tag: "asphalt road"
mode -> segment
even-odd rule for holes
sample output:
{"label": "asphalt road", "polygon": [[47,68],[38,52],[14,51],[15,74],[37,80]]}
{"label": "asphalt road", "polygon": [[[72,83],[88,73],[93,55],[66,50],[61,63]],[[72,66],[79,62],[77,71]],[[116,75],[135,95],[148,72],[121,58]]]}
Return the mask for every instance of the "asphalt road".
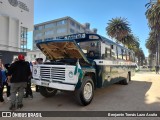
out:
{"label": "asphalt road", "polygon": [[[138,72],[133,78],[132,76],[132,81],[127,85],[114,84],[114,85],[102,89],[98,89],[95,91],[94,98],[91,104],[87,106],[79,106],[76,102],[73,96],[73,94],[60,92],[55,96],[50,98],[45,98],[38,93],[37,92],[33,92],[34,98],[31,100],[27,98],[24,99],[24,107],[19,111],[160,111],[160,75],[154,74],[156,73],[146,72]],[[112,120],[116,119],[121,120],[153,120],[160,120],[160,118],[154,117],[151,118],[147,117],[131,117],[127,118],[121,117],[117,118],[111,117],[86,117],[88,118],[83,117],[79,117],[77,118],[73,117],[69,118],[69,117],[64,118],[53,117],[55,118],[48,117],[47,120],[54,119],[59,120],[66,119],[70,120],[71,119],[75,120],[76,119],[83,119],[90,120],[94,119],[99,120],[99,119]],[[0,111],[8,111],[9,109],[9,103],[6,99],[6,94],[4,94],[5,102],[4,104],[0,103]],[[36,118],[40,120],[45,118]],[[11,118],[14,119],[18,119],[16,118]],[[24,118],[22,119],[26,119],[28,118]]]}

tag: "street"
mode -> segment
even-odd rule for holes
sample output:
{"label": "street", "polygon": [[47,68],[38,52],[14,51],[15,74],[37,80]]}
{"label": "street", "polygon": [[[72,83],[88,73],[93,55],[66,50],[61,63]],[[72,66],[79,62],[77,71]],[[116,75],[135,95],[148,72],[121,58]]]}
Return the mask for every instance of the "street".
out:
{"label": "street", "polygon": [[[28,98],[24,98],[24,107],[19,111],[160,111],[160,93],[159,95],[160,87],[160,77],[159,73],[158,75],[154,73],[148,72],[138,72],[132,77],[132,81],[127,85],[114,84],[114,85],[102,89],[98,89],[95,91],[94,98],[91,104],[87,106],[79,106],[76,102],[72,94],[70,93],[59,92],[56,96],[49,98],[45,98],[38,93],[37,92],[33,92],[34,97],[32,100]],[[1,103],[0,106],[0,111],[8,111],[9,109],[9,103],[6,99],[6,95],[4,93],[5,103]],[[155,117],[151,118],[154,120],[158,120],[159,119]],[[149,118],[144,118],[143,119],[150,120],[150,118]],[[137,118],[135,119],[139,120],[143,118]],[[111,120],[114,118],[106,118]],[[135,118],[128,118],[128,119],[132,119],[134,120]],[[123,118],[118,118],[123,120],[125,119]],[[48,118],[46,119],[50,119],[52,118]],[[89,118],[87,119],[91,119],[93,118]],[[61,118],[56,118],[59,119]]]}

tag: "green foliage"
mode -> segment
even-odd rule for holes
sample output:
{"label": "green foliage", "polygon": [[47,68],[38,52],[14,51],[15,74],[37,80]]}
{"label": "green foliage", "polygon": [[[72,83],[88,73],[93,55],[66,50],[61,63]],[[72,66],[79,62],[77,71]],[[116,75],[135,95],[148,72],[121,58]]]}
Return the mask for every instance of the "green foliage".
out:
{"label": "green foliage", "polygon": [[112,18],[112,20],[109,20],[108,26],[106,28],[107,33],[111,38],[115,38],[118,42],[122,42],[122,37],[123,39],[125,35],[126,37],[130,32],[131,34],[131,30],[129,26],[128,21],[124,18],[120,18],[122,17],[118,18]]}
{"label": "green foliage", "polygon": [[[151,31],[149,35],[149,37],[146,42],[146,46],[151,52],[151,53],[155,54],[157,52],[159,55],[159,51],[160,52],[158,48],[159,44],[159,42],[158,42],[160,39],[160,0],[158,0],[154,3],[153,3],[150,1],[151,2],[146,4],[147,10],[145,13],[146,17],[148,20],[148,25],[151,29]],[[157,54],[157,60],[156,64],[158,65],[159,64],[159,60],[158,56],[159,57]]]}
{"label": "green foliage", "polygon": [[129,26],[127,19],[119,17],[120,18],[113,18],[110,20],[109,21],[107,28],[106,26],[106,31],[108,35],[112,38],[116,39],[118,43],[119,42],[120,42],[126,46],[130,49],[134,51],[136,56],[140,59],[144,59],[142,61],[146,58],[145,57],[142,49],[138,47],[140,46],[138,37],[136,37],[132,34],[131,33],[131,28]]}
{"label": "green foliage", "polygon": [[146,45],[145,43],[146,48],[150,50],[150,52],[155,54],[156,52],[157,43],[156,38],[156,34],[155,36],[154,32],[150,32],[149,37],[146,41]]}
{"label": "green foliage", "polygon": [[160,4],[154,4],[156,5],[152,5],[152,7],[148,8],[145,14],[147,19],[148,19],[148,24],[151,29],[154,33],[156,35],[160,35]]}

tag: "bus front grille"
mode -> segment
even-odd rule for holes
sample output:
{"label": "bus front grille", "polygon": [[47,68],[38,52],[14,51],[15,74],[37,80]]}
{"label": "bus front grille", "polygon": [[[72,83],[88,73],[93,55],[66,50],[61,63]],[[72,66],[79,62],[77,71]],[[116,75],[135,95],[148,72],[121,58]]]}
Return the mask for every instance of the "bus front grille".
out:
{"label": "bus front grille", "polygon": [[44,81],[65,81],[65,68],[63,67],[55,67],[41,66],[40,72],[41,76],[41,80]]}

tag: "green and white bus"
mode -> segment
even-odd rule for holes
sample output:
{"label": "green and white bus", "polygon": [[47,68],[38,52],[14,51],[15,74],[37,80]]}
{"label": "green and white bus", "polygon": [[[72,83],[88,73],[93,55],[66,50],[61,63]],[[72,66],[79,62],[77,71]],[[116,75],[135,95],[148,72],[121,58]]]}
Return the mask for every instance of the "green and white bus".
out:
{"label": "green and white bus", "polygon": [[131,76],[134,75],[135,69],[135,59],[134,52],[128,49],[123,46],[112,41],[104,37],[97,34],[85,33],[78,33],[80,34],[75,34],[62,37],[58,39],[37,43],[37,47],[42,51],[49,61],[42,64],[33,66],[33,76],[32,83],[39,86],[41,94],[46,97],[50,97],[56,94],[57,90],[66,91],[72,91],[74,92],[78,102],[82,105],[86,105],[90,104],[93,98],[94,94],[94,90],[97,88],[102,88],[111,85],[115,83],[119,83],[127,85],[131,79]]}

